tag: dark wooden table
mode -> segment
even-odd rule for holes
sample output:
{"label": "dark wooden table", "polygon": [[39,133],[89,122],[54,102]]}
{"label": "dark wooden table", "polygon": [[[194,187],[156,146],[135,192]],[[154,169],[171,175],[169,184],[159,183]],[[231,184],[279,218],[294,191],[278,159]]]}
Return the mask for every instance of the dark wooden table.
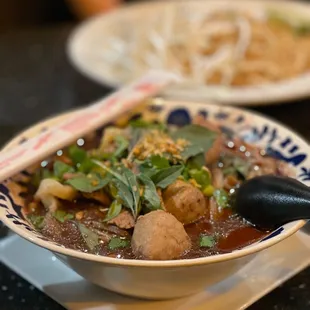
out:
{"label": "dark wooden table", "polygon": [[[65,25],[0,34],[0,144],[4,143],[18,132],[37,121],[57,113],[83,105],[107,94],[111,89],[103,87],[88,80],[75,71],[69,63],[65,53],[66,40],[74,25]],[[39,310],[58,309],[63,309],[62,307],[0,263],[0,309],[6,310],[25,309]],[[310,309],[310,268],[308,268],[249,308],[251,310],[303,310]],[[257,108],[256,110],[273,117],[293,128],[310,141],[310,124],[309,120],[310,104],[309,98],[283,105]]]}

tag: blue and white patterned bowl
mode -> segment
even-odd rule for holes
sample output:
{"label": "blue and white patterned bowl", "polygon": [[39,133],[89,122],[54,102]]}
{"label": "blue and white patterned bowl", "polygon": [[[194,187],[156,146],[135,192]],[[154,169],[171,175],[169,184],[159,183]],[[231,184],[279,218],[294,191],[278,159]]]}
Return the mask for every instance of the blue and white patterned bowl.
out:
{"label": "blue and white patterned bowl", "polygon": [[[85,253],[66,248],[49,240],[34,230],[32,226],[26,221],[22,211],[23,199],[23,182],[27,179],[29,172],[25,171],[12,179],[0,184],[0,212],[1,220],[12,230],[26,239],[53,252],[64,262],[82,276],[94,283],[116,292],[144,298],[163,299],[185,296],[197,292],[226,278],[241,268],[254,257],[256,253],[277,243],[292,235],[304,225],[306,221],[298,221],[287,224],[279,228],[263,240],[237,251],[231,253],[196,259],[169,261],[149,261],[118,259]],[[307,142],[289,129],[276,122],[252,112],[225,106],[221,107],[217,105],[179,102],[164,102],[160,100],[156,100],[147,107],[148,112],[156,119],[164,120],[171,124],[184,125],[190,123],[193,117],[198,114],[206,118],[220,123],[224,130],[234,132],[240,137],[267,150],[268,152],[292,165],[299,180],[309,186],[310,182],[310,148]],[[5,150],[14,147],[67,117],[68,113],[40,123],[27,130],[14,139],[6,146]]]}

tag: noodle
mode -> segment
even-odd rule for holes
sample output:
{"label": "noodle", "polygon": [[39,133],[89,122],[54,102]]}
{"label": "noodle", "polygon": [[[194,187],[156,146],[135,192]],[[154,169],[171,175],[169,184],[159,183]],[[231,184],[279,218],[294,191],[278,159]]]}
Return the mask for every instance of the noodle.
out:
{"label": "noodle", "polygon": [[291,19],[274,12],[261,12],[262,14],[253,14],[230,10],[217,12],[205,12],[195,13],[186,7],[180,8],[166,8],[159,18],[154,15],[141,27],[132,27],[133,35],[118,34],[119,40],[111,39],[111,44],[107,46],[104,57],[111,65],[111,71],[117,73],[122,72],[128,74],[130,68],[130,74],[139,75],[149,69],[166,69],[181,75],[189,81],[193,81],[198,84],[216,84],[234,86],[243,86],[273,83],[292,78],[305,73],[310,70],[310,27],[302,22],[295,19]]}

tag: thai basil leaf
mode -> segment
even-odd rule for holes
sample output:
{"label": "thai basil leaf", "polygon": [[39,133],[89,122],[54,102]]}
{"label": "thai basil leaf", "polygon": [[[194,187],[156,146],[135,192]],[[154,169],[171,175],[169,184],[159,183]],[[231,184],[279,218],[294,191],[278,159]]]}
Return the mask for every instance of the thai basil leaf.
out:
{"label": "thai basil leaf", "polygon": [[78,164],[77,163],[78,170],[79,172],[88,173],[92,171],[93,170],[94,170],[95,165],[90,158],[86,157],[88,158],[83,159],[85,160]]}
{"label": "thai basil leaf", "polygon": [[215,189],[213,193],[213,197],[214,197],[218,206],[223,209],[229,207],[229,197],[226,191],[222,189]]}
{"label": "thai basil leaf", "polygon": [[97,160],[93,159],[92,161],[97,165],[109,173],[115,178],[119,180],[128,186],[128,181],[127,183],[126,177],[124,177],[120,174],[114,170],[109,168],[110,167],[108,167],[103,163]]}
{"label": "thai basil leaf", "polygon": [[134,128],[151,129],[155,129],[159,130],[164,131],[168,128],[167,127],[166,125],[162,123],[148,122],[140,118],[138,119],[136,119],[129,122],[129,126],[133,127]]}
{"label": "thai basil leaf", "polygon": [[159,170],[158,172],[151,177],[152,180],[156,186],[164,189],[165,188],[176,180],[181,174],[184,168],[184,166],[182,165],[177,165],[170,167]]}
{"label": "thai basil leaf", "polygon": [[120,213],[122,209],[122,205],[118,200],[114,200],[110,206],[107,214],[104,220],[106,222],[111,220],[120,214]]}
{"label": "thai basil leaf", "polygon": [[157,169],[163,169],[169,167],[170,167],[170,165],[168,159],[164,157],[162,157],[158,155],[152,155],[148,160],[147,158],[147,162],[151,164],[151,166]]}
{"label": "thai basil leaf", "polygon": [[124,137],[120,135],[115,137],[115,141],[117,145],[117,149],[116,150],[113,154],[113,156],[117,158],[120,157],[129,146],[129,140]]}
{"label": "thai basil leaf", "polygon": [[109,242],[108,247],[110,250],[114,250],[118,248],[124,248],[129,246],[130,245],[130,241],[126,239],[122,239],[118,237],[113,237],[115,238],[111,238],[111,240]]}
{"label": "thai basil leaf", "polygon": [[184,161],[186,161],[191,157],[195,156],[204,152],[204,148],[202,146],[195,144],[191,144],[187,146],[186,146],[184,150],[181,153],[181,155]]}
{"label": "thai basil leaf", "polygon": [[142,174],[141,173],[138,177],[141,182],[143,183],[144,187],[142,198],[143,203],[148,210],[151,211],[159,209],[161,209],[161,203],[160,199],[156,190],[156,187],[152,180],[148,177]]}
{"label": "thai basil leaf", "polygon": [[71,173],[75,172],[75,169],[71,166],[63,162],[59,161],[55,161],[53,166],[54,174],[57,178],[61,179],[65,173]]}
{"label": "thai basil leaf", "polygon": [[138,214],[139,204],[140,197],[139,184],[137,181],[136,175],[130,170],[126,168],[123,168],[123,172],[125,177],[126,177],[128,185],[133,197],[134,207],[134,217],[136,218]]}
{"label": "thai basil leaf", "polygon": [[74,217],[74,215],[63,210],[56,210],[53,214],[53,215],[59,222],[63,223],[68,220],[72,220]]}
{"label": "thai basil leaf", "polygon": [[193,125],[188,125],[181,128],[171,134],[172,138],[176,140],[177,139],[184,139],[190,142],[190,145],[185,148],[181,155],[186,160],[191,157],[203,152],[207,152],[212,146],[217,136],[217,133],[206,128],[201,126],[191,124]]}
{"label": "thai basil leaf", "polygon": [[204,166],[206,161],[205,162],[205,157],[203,153],[199,153],[201,154],[197,154],[197,155],[190,158],[188,160],[186,163],[186,168],[191,169],[200,169]]}
{"label": "thai basil leaf", "polygon": [[118,179],[113,179],[113,183],[115,186],[117,190],[117,198],[118,196],[124,206],[130,209],[133,215],[135,216],[136,213],[135,212],[134,202],[132,193],[127,185]]}
{"label": "thai basil leaf", "polygon": [[77,145],[73,145],[69,147],[68,152],[70,158],[74,163],[76,165],[82,163],[87,157],[87,152],[83,149],[77,146]]}
{"label": "thai basil leaf", "polygon": [[145,175],[149,177],[150,177],[157,173],[159,170],[170,167],[170,165],[168,159],[164,157],[162,157],[158,155],[152,155],[152,156],[141,163],[139,167],[140,171]]}
{"label": "thai basil leaf", "polygon": [[96,173],[90,173],[92,174],[77,176],[66,181],[66,184],[68,184],[77,190],[82,192],[91,193],[100,189],[104,187],[111,181],[112,177],[110,174],[106,174],[104,177]]}
{"label": "thai basil leaf", "polygon": [[99,244],[99,237],[96,233],[89,229],[84,225],[78,222],[77,221],[77,225],[84,240],[90,250],[93,251]]}
{"label": "thai basil leaf", "polygon": [[214,246],[216,243],[216,239],[212,236],[201,235],[200,238],[199,243],[200,247],[206,247],[210,248]]}

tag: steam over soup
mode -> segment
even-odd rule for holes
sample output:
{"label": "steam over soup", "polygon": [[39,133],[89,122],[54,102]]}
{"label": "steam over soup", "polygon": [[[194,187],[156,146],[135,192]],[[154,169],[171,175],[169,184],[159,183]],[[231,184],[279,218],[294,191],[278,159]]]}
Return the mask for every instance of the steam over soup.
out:
{"label": "steam over soup", "polygon": [[236,138],[229,137],[216,125],[196,117],[193,124],[179,128],[156,122],[148,122],[142,119],[133,120],[122,127],[107,127],[100,133],[78,140],[76,144],[59,151],[55,155],[41,163],[40,169],[36,170],[28,186],[25,210],[27,217],[34,227],[48,238],[70,248],[95,254],[118,258],[162,260],[195,258],[230,252],[248,245],[264,237],[268,232],[258,230],[235,213],[231,204],[231,197],[243,181],[256,176],[266,174],[287,175],[288,169],[284,163],[267,156],[259,149]]}

